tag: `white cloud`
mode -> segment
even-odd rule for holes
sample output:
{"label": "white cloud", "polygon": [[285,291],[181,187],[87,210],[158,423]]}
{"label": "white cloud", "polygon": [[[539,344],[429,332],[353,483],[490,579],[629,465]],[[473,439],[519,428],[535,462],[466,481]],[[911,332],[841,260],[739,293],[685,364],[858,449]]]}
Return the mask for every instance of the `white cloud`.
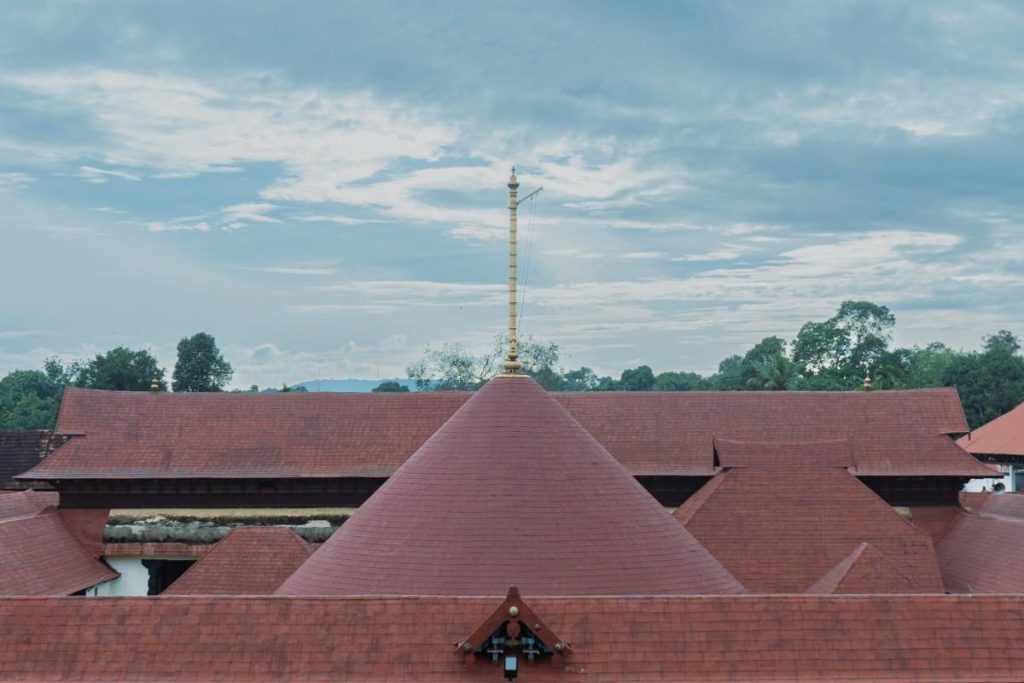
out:
{"label": "white cloud", "polygon": [[635,260],[652,260],[661,258],[665,256],[665,252],[655,251],[639,251],[635,252],[629,252],[622,254],[621,258]]}
{"label": "white cloud", "polygon": [[27,174],[19,172],[4,172],[0,174],[0,193],[5,192],[18,192],[23,190],[34,181],[33,177]]}
{"label": "white cloud", "polygon": [[112,178],[137,182],[141,180],[138,175],[126,172],[89,166],[80,166],[78,176],[91,183],[98,184],[102,184],[107,182]]}
{"label": "white cloud", "polygon": [[153,221],[146,223],[147,230],[154,233],[173,232],[208,232],[212,229],[208,222],[203,221],[192,223],[182,223]]}
{"label": "white cloud", "polygon": [[107,70],[66,70],[2,76],[1,83],[86,109],[110,139],[97,153],[106,163],[124,167],[149,168],[173,177],[229,169],[246,162],[279,162],[285,165],[285,177],[275,185],[274,197],[302,201],[321,201],[340,185],[374,175],[400,159],[435,160],[456,137],[454,127],[404,103],[383,101],[368,93],[337,94],[313,88],[295,89],[263,79],[247,81],[243,76],[222,87],[168,74],[149,75]]}

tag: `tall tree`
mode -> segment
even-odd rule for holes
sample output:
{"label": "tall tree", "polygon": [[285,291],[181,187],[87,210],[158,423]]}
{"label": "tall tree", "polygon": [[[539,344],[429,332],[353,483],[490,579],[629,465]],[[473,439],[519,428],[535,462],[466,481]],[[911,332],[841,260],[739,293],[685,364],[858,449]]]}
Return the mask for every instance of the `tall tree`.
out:
{"label": "tall tree", "polygon": [[584,366],[578,369],[565,372],[562,376],[558,389],[561,391],[570,391],[574,392],[595,390],[598,384],[598,378],[592,369]]}
{"label": "tall tree", "polygon": [[75,379],[75,385],[82,387],[96,389],[128,391],[148,391],[155,378],[161,390],[166,390],[166,384],[164,380],[165,370],[159,367],[157,360],[146,350],[133,350],[126,347],[117,347],[103,354],[99,354],[81,367]]}
{"label": "tall tree", "polygon": [[[461,343],[446,343],[439,348],[427,347],[422,358],[407,367],[407,373],[414,381],[418,390],[451,391],[471,391],[477,389],[494,376],[504,371],[503,364],[506,354],[504,338],[497,335],[491,351],[477,355]],[[556,389],[562,379],[556,368],[560,357],[558,344],[538,340],[532,337],[523,337],[518,344],[519,360],[522,364],[522,373],[535,378],[541,385],[550,390]]]}
{"label": "tall tree", "polygon": [[173,373],[172,389],[176,392],[220,392],[233,376],[233,368],[222,356],[216,344],[214,337],[203,331],[191,336],[181,339],[177,346],[177,360]]}
{"label": "tall tree", "polygon": [[823,322],[808,322],[800,330],[793,344],[793,360],[805,376],[819,376],[825,382],[835,384],[835,388],[854,388],[877,367],[887,351],[895,323],[895,317],[887,307],[864,301],[844,301],[834,316]]}

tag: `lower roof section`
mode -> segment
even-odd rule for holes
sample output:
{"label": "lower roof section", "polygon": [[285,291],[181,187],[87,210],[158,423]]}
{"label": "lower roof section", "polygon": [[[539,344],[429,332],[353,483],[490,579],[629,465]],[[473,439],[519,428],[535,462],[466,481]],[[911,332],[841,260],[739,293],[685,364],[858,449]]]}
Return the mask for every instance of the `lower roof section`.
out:
{"label": "lower roof section", "polygon": [[[1024,596],[902,596],[779,596],[567,598],[523,598],[533,613],[570,646],[570,651],[536,663],[520,663],[523,680],[686,681],[760,680],[1017,681],[1024,679]],[[409,598],[162,597],[128,598],[0,599],[0,677],[4,680],[285,680],[418,681],[502,680],[501,668],[486,658],[459,654],[454,646],[470,635],[503,601],[492,598]]]}

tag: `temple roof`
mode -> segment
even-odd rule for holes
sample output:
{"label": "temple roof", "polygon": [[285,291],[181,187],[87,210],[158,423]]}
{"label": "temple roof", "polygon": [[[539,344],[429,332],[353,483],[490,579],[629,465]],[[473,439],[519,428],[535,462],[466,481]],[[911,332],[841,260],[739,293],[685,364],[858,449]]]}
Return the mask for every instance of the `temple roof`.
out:
{"label": "temple roof", "polygon": [[0,489],[25,489],[27,484],[15,480],[14,477],[38,465],[44,456],[48,454],[51,449],[52,432],[40,430],[5,431],[0,430]]}
{"label": "temple roof", "polygon": [[717,594],[742,592],[742,588],[553,397],[527,376],[497,377],[472,396],[277,592],[286,595],[503,595],[513,583],[528,595],[596,595]]}
{"label": "temple roof", "polygon": [[957,443],[964,449],[976,455],[997,456],[1011,456],[1024,457],[1024,403],[1014,409],[991,421],[959,439]]}
{"label": "temple roof", "polygon": [[0,596],[53,596],[68,595],[115,578],[119,575],[94,557],[69,531],[56,509],[48,505],[56,495],[28,491],[0,494]]}
{"label": "temple roof", "polygon": [[[519,680],[553,681],[758,680],[787,681],[1018,681],[1024,679],[1024,596],[703,596],[535,598],[526,595],[527,605],[573,647],[570,655],[523,666]],[[501,665],[456,654],[454,646],[498,606],[503,598],[409,597],[373,598],[190,597],[89,599],[0,599],[0,669],[2,680],[137,680],[501,681]]]}
{"label": "temple roof", "polygon": [[[902,519],[889,505],[843,468],[801,467],[736,468],[721,472],[676,510],[675,517],[752,593],[803,593],[857,550],[864,543],[868,543],[922,592],[943,592],[943,588],[930,536]],[[906,581],[895,574],[891,583],[875,583],[876,592],[906,592]]]}
{"label": "temple roof", "polygon": [[288,527],[270,526],[250,526],[234,528],[195,564],[164,591],[163,595],[269,595],[309,557],[314,548]]}
{"label": "temple roof", "polygon": [[1007,516],[998,516],[961,511],[957,515],[948,529],[935,546],[940,568],[947,590],[957,593],[1024,593],[1024,521]]}
{"label": "temple roof", "polygon": [[852,553],[807,590],[807,594],[882,594],[891,593],[904,594],[925,592],[919,587],[880,552],[870,544],[865,542],[856,548]]}
{"label": "temple roof", "polygon": [[[264,394],[108,392],[71,388],[65,391],[57,431],[75,436],[25,477],[42,480],[69,479],[388,477],[472,395],[465,393],[360,394],[298,393]],[[632,475],[710,476],[715,472],[714,439],[750,442],[848,441],[860,476],[992,476],[992,472],[959,448],[947,437],[967,430],[955,389],[871,392],[607,392],[552,394]]]}

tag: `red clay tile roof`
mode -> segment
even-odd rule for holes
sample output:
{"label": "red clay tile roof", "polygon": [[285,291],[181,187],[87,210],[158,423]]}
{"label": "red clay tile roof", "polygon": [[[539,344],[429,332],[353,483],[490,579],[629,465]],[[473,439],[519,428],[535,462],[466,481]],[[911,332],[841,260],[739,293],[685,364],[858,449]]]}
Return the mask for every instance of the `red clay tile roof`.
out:
{"label": "red clay tile roof", "polygon": [[[783,596],[584,598],[524,598],[531,608],[573,648],[563,659],[520,665],[522,681],[750,681],[1024,681],[1024,596],[927,596]],[[498,665],[456,654],[454,645],[491,613],[501,598],[386,598],[162,597],[154,598],[0,599],[0,680],[136,680],[491,681],[503,681]]]}
{"label": "red clay tile roof", "polygon": [[31,516],[37,514],[47,507],[54,507],[58,505],[59,497],[58,492],[44,491],[30,491],[19,492],[0,492],[0,521],[20,517]]}
{"label": "red clay tile roof", "polygon": [[262,526],[236,527],[164,591],[163,595],[270,595],[312,554],[313,547],[287,527]]}
{"label": "red clay tile roof", "polygon": [[1002,493],[998,494],[986,492],[982,493],[961,493],[961,499],[964,506],[971,508],[988,516],[992,516],[1020,520],[1024,520],[1024,493]]}
{"label": "red clay tile roof", "polygon": [[[840,468],[795,467],[791,468],[739,468],[721,472],[676,511],[675,516],[751,593],[799,593],[807,590],[867,541],[924,592],[942,592],[943,587],[929,535],[906,522],[886,503],[852,475]],[[903,581],[893,581],[886,592],[904,592]]]}
{"label": "red clay tile roof", "polygon": [[857,549],[808,589],[807,594],[884,594],[889,593],[908,594],[925,592],[869,543],[862,543]]}
{"label": "red clay tile roof", "polygon": [[42,458],[50,452],[51,432],[42,430],[26,430],[24,431],[0,431],[0,489],[25,489],[27,485],[12,478],[28,470],[39,464]]}
{"label": "red clay tile roof", "polygon": [[911,523],[917,528],[931,535],[934,547],[948,530],[959,513],[959,506],[945,505],[947,506],[916,506],[909,508]]}
{"label": "red clay tile roof", "polygon": [[[153,394],[145,392],[105,392],[71,388],[65,393],[58,425],[60,433],[79,434],[30,472],[38,479],[141,478],[388,477],[469,398],[466,393],[392,394]],[[888,392],[626,392],[554,394],[557,400],[634,475],[709,475],[713,473],[713,440],[762,441],[811,441],[849,439],[862,475],[985,476],[992,474],[942,435],[967,431],[955,389]]]}
{"label": "red clay tile roof", "polygon": [[[49,495],[32,492],[20,492],[0,496],[0,510],[6,516],[0,520],[0,596],[52,596],[67,595],[117,577],[117,573],[93,557],[75,538],[65,526],[54,507],[40,507]],[[22,497],[22,501],[12,501],[11,497]]]}
{"label": "red clay tile roof", "polygon": [[522,376],[494,378],[478,392],[393,475],[277,592],[284,595],[504,595],[509,585],[518,585],[528,595],[724,594],[742,592],[742,587],[707,553],[573,417],[532,379]]}
{"label": "red clay tile roof", "polygon": [[1024,457],[1024,403],[1009,412],[991,421],[958,440],[958,444],[966,450],[976,455],[999,456],[1013,456]]}
{"label": "red clay tile roof", "polygon": [[1024,593],[1024,521],[1020,521],[961,511],[948,530],[935,546],[940,568],[947,590],[957,593]]}
{"label": "red clay tile roof", "polygon": [[731,468],[740,467],[782,467],[805,466],[852,468],[856,466],[848,438],[822,441],[783,442],[770,443],[737,441],[716,438],[714,442],[718,463],[723,467]]}

